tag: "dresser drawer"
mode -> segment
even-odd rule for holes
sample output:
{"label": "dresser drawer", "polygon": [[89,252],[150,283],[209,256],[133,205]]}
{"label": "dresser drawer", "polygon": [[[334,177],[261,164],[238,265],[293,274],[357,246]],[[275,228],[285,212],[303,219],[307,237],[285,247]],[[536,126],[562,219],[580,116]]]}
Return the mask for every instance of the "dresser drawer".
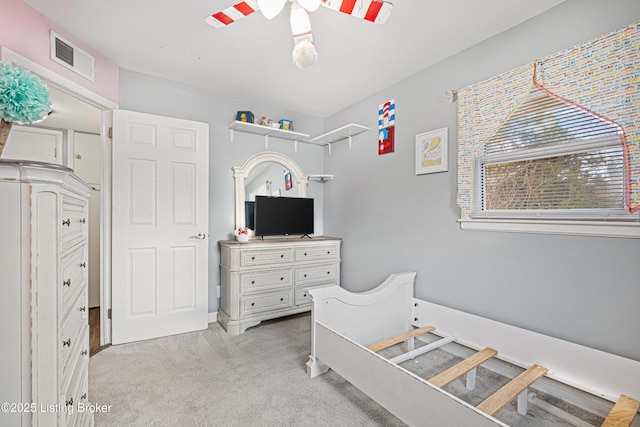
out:
{"label": "dresser drawer", "polygon": [[61,331],[61,342],[63,366],[67,363],[72,353],[72,349],[76,348],[77,342],[82,339],[82,335],[88,323],[87,319],[86,292],[81,292],[73,303],[67,316],[63,319]]}
{"label": "dresser drawer", "polygon": [[62,276],[60,285],[62,289],[63,299],[63,308],[67,305],[72,296],[77,294],[79,288],[86,286],[86,270],[85,247],[81,245],[74,249],[62,258]]}
{"label": "dresser drawer", "polygon": [[240,266],[254,266],[272,264],[292,262],[294,258],[293,248],[283,248],[281,249],[271,249],[241,250],[240,255]]}
{"label": "dresser drawer", "polygon": [[89,359],[89,328],[88,324],[83,324],[80,328],[80,330],[76,340],[72,343],[70,353],[67,359],[63,361],[63,372],[62,383],[63,389],[66,389],[70,383],[75,368],[80,361]]}
{"label": "dresser drawer", "polygon": [[295,289],[294,293],[295,297],[295,306],[307,305],[311,304],[312,300],[311,295],[305,289],[301,288],[302,289]]}
{"label": "dresser drawer", "polygon": [[334,263],[326,263],[328,264],[313,265],[297,267],[295,272],[296,282],[298,284],[321,281],[332,281],[337,279],[338,264]]}
{"label": "dresser drawer", "polygon": [[284,269],[278,269],[249,273],[241,273],[240,278],[240,292],[243,293],[267,290],[287,287],[291,287],[293,282],[293,268],[288,268]]}
{"label": "dresser drawer", "polygon": [[68,196],[63,196],[62,213],[61,219],[62,227],[62,250],[64,250],[77,241],[86,240],[86,220],[85,201],[76,199]]}
{"label": "dresser drawer", "polygon": [[337,246],[333,245],[326,245],[328,246],[309,247],[305,248],[303,247],[295,249],[295,261],[299,262],[302,261],[312,261],[334,259],[338,259],[339,250]]}
{"label": "dresser drawer", "polygon": [[240,310],[241,314],[247,314],[267,311],[284,308],[292,307],[292,299],[293,293],[291,289],[287,291],[258,294],[247,296],[240,296]]}
{"label": "dresser drawer", "polygon": [[76,419],[81,419],[82,413],[78,413],[78,404],[81,402],[86,404],[87,400],[87,394],[88,360],[80,359],[75,367],[69,387],[65,390],[61,404],[70,409],[65,410],[67,418],[66,421],[66,425],[71,426],[76,426]]}

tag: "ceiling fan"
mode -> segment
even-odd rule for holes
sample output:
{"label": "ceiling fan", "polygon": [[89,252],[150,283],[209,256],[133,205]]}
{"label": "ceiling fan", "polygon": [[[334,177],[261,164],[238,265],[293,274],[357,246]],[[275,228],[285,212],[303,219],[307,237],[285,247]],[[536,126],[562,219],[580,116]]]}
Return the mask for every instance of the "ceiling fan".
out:
{"label": "ceiling fan", "polygon": [[309,17],[307,12],[312,12],[318,9],[320,5],[373,23],[382,24],[388,20],[392,9],[392,3],[381,0],[246,0],[208,16],[205,20],[208,24],[216,28],[222,28],[259,10],[267,19],[271,19],[280,13],[287,1],[291,2],[290,21],[294,43],[294,48],[292,54],[293,61],[301,69],[309,68],[314,65],[317,59],[317,52],[314,45]]}

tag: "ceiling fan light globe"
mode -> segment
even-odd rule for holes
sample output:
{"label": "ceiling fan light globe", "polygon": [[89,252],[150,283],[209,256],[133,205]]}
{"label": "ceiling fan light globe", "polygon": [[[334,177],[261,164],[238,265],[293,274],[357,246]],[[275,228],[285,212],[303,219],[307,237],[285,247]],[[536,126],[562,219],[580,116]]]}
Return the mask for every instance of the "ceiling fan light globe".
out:
{"label": "ceiling fan light globe", "polygon": [[303,70],[311,68],[315,65],[318,55],[314,44],[307,40],[303,40],[302,42],[296,44],[293,49],[292,54],[292,58],[294,63],[298,68]]}
{"label": "ceiling fan light globe", "polygon": [[297,0],[298,3],[305,9],[310,12],[312,12],[318,9],[321,3],[321,0]]}
{"label": "ceiling fan light globe", "polygon": [[269,20],[273,18],[280,13],[287,1],[288,0],[258,0],[258,6],[263,15]]}

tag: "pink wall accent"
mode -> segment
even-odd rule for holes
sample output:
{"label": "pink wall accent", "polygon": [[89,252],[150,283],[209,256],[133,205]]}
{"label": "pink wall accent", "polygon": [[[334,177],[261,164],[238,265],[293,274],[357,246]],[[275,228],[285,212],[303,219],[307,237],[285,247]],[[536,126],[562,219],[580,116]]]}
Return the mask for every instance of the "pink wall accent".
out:
{"label": "pink wall accent", "polygon": [[[43,66],[56,73],[117,104],[118,100],[118,66],[112,63],[57,25],[22,1],[18,0],[1,0],[0,9],[0,45],[22,56]],[[80,48],[95,58],[95,81],[91,81],[71,71],[50,59],[50,29],[54,31]]]}

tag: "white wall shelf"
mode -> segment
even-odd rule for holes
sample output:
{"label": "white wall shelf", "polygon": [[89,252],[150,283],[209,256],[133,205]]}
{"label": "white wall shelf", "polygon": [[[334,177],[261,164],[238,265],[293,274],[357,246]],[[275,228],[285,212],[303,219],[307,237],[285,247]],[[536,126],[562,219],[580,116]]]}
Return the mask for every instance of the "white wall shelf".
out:
{"label": "white wall shelf", "polygon": [[315,175],[310,175],[308,176],[309,180],[313,181],[317,181],[323,183],[327,181],[335,179],[335,175],[317,174]]}
{"label": "white wall shelf", "polygon": [[313,144],[323,146],[327,145],[329,148],[329,153],[331,153],[331,144],[345,139],[349,139],[349,146],[351,149],[352,136],[362,133],[370,129],[365,126],[351,123],[315,137],[306,142]]}
{"label": "white wall shelf", "polygon": [[233,143],[235,129],[236,130],[265,136],[265,146],[268,148],[269,137],[271,136],[282,139],[293,140],[297,143],[299,141],[306,141],[309,139],[310,135],[302,133],[273,128],[256,124],[238,121],[234,121],[228,126],[230,131],[230,139]]}
{"label": "white wall shelf", "polygon": [[291,140],[295,141],[295,149],[297,152],[297,143],[302,142],[329,147],[329,153],[331,153],[331,144],[345,139],[349,139],[349,146],[351,149],[352,136],[362,133],[370,129],[365,126],[351,123],[310,139],[310,135],[302,133],[273,128],[256,124],[238,121],[234,121],[228,126],[230,133],[230,139],[233,143],[235,130],[265,136],[265,147],[268,148],[269,138],[270,136],[282,139]]}

